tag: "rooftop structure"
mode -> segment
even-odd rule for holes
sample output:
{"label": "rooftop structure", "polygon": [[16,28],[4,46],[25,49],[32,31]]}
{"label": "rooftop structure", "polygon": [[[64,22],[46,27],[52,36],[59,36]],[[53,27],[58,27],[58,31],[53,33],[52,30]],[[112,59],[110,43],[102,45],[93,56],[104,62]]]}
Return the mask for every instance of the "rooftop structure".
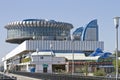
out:
{"label": "rooftop structure", "polygon": [[44,40],[64,40],[66,37],[66,39],[70,39],[70,31],[73,27],[73,25],[69,23],[62,22],[58,22],[53,20],[35,19],[26,19],[22,21],[17,21],[8,23],[5,27],[7,30],[7,37],[6,41],[10,43],[17,43],[19,44],[26,40],[29,40],[35,38],[35,39]]}
{"label": "rooftop structure", "polygon": [[99,36],[98,33],[98,26],[96,18],[95,20],[93,20],[90,22],[84,27],[80,27],[76,29],[73,33],[73,34],[75,38],[75,39],[83,41],[98,41]]}

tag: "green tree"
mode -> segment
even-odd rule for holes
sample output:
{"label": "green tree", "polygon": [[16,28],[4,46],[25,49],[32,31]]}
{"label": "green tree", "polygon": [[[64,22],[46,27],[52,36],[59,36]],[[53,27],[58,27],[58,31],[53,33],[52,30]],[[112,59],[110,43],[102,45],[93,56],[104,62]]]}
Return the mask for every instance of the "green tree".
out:
{"label": "green tree", "polygon": [[22,63],[29,62],[31,61],[31,58],[29,56],[28,58],[24,58],[22,59]]}
{"label": "green tree", "polygon": [[103,70],[99,69],[101,70],[96,70],[94,73],[95,76],[105,76],[106,74],[104,70],[102,69]]}
{"label": "green tree", "polygon": [[83,71],[84,72],[86,76],[88,76],[88,72],[89,74],[88,69],[88,64],[85,62],[84,66]]}
{"label": "green tree", "polygon": [[[116,60],[114,58],[113,63],[114,69],[116,69]],[[118,60],[118,71],[120,74],[120,60]]]}
{"label": "green tree", "polygon": [[[116,59],[114,59],[113,62],[114,69],[116,69]],[[120,74],[120,60],[118,60],[118,71]],[[120,57],[120,50],[118,50],[118,57]],[[113,55],[116,56],[116,51],[114,51]]]}
{"label": "green tree", "polygon": [[[120,57],[120,50],[118,50],[118,57]],[[113,55],[117,56],[116,55],[116,51],[114,51]]]}

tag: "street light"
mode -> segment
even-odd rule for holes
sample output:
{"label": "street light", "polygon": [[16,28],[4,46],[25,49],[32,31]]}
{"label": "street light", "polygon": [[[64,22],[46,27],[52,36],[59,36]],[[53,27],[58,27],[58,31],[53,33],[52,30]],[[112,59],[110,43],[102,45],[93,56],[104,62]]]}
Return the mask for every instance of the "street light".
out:
{"label": "street light", "polygon": [[117,80],[118,76],[118,31],[119,21],[120,17],[114,17],[113,20],[114,18],[114,22],[116,29],[116,80]]}
{"label": "street light", "polygon": [[53,46],[51,41],[50,45],[51,57],[51,66],[52,70],[51,68],[52,72],[50,73],[53,73],[53,65],[52,67],[53,63],[53,57],[52,50]]}
{"label": "street light", "polygon": [[71,37],[72,43],[71,47],[72,45],[72,76],[74,73],[74,36],[72,35]]}
{"label": "street light", "polygon": [[40,58],[39,53],[39,49],[37,47],[36,51],[38,59],[38,73],[39,71],[39,65],[40,67],[39,62],[39,56]]}

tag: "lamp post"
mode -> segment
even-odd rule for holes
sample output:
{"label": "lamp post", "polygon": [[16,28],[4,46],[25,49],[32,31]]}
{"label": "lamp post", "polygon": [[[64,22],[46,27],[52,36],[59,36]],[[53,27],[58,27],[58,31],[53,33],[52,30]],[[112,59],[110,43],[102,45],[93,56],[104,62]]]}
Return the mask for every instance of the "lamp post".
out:
{"label": "lamp post", "polygon": [[119,21],[120,17],[114,17],[114,22],[116,29],[116,80],[117,80],[118,76],[118,31]]}
{"label": "lamp post", "polygon": [[36,51],[38,59],[38,73],[39,71],[39,65],[40,67],[39,63],[39,59],[40,55],[39,57],[39,51],[37,47]]}
{"label": "lamp post", "polygon": [[71,37],[72,43],[71,47],[72,45],[72,76],[74,73],[74,36],[72,35]]}
{"label": "lamp post", "polygon": [[53,46],[51,41],[50,45],[51,57],[51,70],[52,72],[50,73],[53,73],[53,68],[52,67],[53,63],[53,59],[52,48]]}

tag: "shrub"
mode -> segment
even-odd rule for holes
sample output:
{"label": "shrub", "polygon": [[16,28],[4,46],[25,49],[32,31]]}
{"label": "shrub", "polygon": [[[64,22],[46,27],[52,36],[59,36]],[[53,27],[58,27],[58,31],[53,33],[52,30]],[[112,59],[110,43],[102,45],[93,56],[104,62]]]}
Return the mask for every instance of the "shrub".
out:
{"label": "shrub", "polygon": [[98,70],[94,72],[94,75],[97,76],[105,76],[106,74],[104,70]]}

